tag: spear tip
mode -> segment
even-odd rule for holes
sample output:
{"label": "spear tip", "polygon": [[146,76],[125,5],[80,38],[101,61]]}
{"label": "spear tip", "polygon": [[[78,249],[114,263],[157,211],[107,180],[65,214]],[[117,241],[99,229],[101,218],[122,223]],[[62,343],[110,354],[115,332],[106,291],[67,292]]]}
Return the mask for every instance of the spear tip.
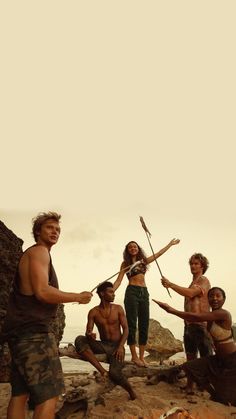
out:
{"label": "spear tip", "polygon": [[140,216],[140,221],[142,225],[142,226],[146,233],[148,233],[151,238],[151,234],[146,225],[142,216]]}

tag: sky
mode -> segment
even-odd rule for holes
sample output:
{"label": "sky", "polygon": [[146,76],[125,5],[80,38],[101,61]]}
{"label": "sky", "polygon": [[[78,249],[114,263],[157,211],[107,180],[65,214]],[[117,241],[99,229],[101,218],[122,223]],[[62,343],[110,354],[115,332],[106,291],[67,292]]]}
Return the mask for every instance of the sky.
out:
{"label": "sky", "polygon": [[[0,4],[1,64],[0,130],[1,154],[0,176],[1,184],[0,218],[16,235],[24,240],[24,249],[33,243],[31,232],[31,219],[40,212],[52,210],[61,213],[61,238],[51,252],[62,290],[77,292],[89,289],[119,271],[124,247],[129,240],[136,240],[147,254],[152,254],[139,220],[142,215],[152,235],[151,240],[155,252],[163,247],[175,236],[181,240],[180,244],[172,248],[158,260],[163,274],[172,281],[187,287],[192,281],[187,259],[195,252],[201,252],[209,258],[210,265],[207,275],[213,286],[218,285],[225,289],[227,296],[225,306],[236,320],[234,297],[236,288],[235,189],[235,113],[236,109],[235,2],[207,1],[202,2],[176,1],[65,2],[50,1],[37,3],[28,1],[4,3]],[[165,301],[179,309],[183,308],[183,298],[172,291],[170,297],[162,286],[156,265],[152,264],[146,276],[150,297]],[[87,311],[99,301],[96,293],[89,305],[66,304],[66,327],[77,327],[81,331],[85,330]],[[182,339],[183,321],[164,312],[151,302],[151,317],[161,322],[162,326],[170,328],[177,338]],[[116,302],[122,305],[127,282],[126,278],[116,293]]]}

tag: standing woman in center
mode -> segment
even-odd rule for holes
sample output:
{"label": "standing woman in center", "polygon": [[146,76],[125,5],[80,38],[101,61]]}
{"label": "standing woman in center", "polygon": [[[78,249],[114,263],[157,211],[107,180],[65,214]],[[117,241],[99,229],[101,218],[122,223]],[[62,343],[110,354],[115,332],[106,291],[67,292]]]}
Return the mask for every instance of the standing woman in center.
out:
{"label": "standing woman in center", "polygon": [[[127,244],[123,253],[123,259],[118,276],[113,285],[114,292],[120,285],[126,273],[129,283],[126,289],[124,303],[129,329],[129,333],[127,343],[130,348],[132,362],[139,366],[146,366],[144,359],[145,346],[148,338],[149,316],[149,295],[145,281],[145,274],[147,270],[147,265],[154,261],[167,251],[170,247],[179,243],[180,239],[174,239],[169,242],[169,244],[150,257],[146,257],[145,253],[135,241],[131,241]],[[138,321],[139,343],[139,357],[136,351],[136,331],[137,319]]]}

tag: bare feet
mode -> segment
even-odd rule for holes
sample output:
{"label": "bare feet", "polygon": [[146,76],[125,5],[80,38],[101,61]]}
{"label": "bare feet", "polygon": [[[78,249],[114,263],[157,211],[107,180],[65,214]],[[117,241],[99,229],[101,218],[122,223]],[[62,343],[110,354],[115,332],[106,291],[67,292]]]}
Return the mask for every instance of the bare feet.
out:
{"label": "bare feet", "polygon": [[148,364],[144,359],[140,359],[143,364],[144,367],[148,368]]}
{"label": "bare feet", "polygon": [[143,359],[135,358],[130,360],[132,361],[131,362],[140,367],[144,367],[148,368],[148,363],[145,363],[147,362]]}
{"label": "bare feet", "polygon": [[144,363],[138,358],[134,358],[136,359],[131,359],[131,362],[140,367],[143,367],[144,365]]}

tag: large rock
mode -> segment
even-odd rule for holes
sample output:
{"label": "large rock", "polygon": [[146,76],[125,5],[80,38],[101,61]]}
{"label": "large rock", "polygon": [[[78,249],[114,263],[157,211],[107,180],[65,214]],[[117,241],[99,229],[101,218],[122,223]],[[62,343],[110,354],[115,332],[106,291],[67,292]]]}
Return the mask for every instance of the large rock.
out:
{"label": "large rock", "polygon": [[0,263],[0,285],[1,289],[0,308],[0,332],[1,334],[2,327],[6,312],[8,302],[9,294],[11,286],[19,259],[22,253],[23,240],[19,239],[13,232],[6,227],[2,221],[0,221],[0,252],[1,256]]}
{"label": "large rock", "polygon": [[[0,307],[0,335],[5,317],[8,301],[10,291],[12,283],[15,273],[18,262],[21,255],[22,251],[23,240],[19,239],[13,232],[6,227],[2,221],[0,221],[0,252],[1,256],[0,263],[0,286],[1,290]],[[0,346],[0,381],[5,382],[9,381],[10,367],[11,358],[10,357],[8,346],[6,343],[2,342]]]}
{"label": "large rock", "polygon": [[148,340],[147,345],[145,350],[150,354],[147,358],[150,362],[152,360],[161,361],[167,359],[173,355],[184,350],[182,342],[174,337],[174,336],[170,330],[166,328],[163,328],[159,322],[153,319],[149,319],[149,329]]}
{"label": "large rock", "polygon": [[[0,296],[0,338],[4,321],[8,302],[9,295],[19,259],[22,254],[23,250],[22,251],[23,240],[17,237],[12,231],[8,229],[2,221],[0,221],[0,256],[1,254],[0,263],[0,287],[1,291]],[[11,360],[7,343],[0,340],[0,382],[9,382],[10,366]],[[63,304],[59,306],[56,318],[52,325],[57,339],[58,345],[62,337],[65,325],[65,317]]]}

